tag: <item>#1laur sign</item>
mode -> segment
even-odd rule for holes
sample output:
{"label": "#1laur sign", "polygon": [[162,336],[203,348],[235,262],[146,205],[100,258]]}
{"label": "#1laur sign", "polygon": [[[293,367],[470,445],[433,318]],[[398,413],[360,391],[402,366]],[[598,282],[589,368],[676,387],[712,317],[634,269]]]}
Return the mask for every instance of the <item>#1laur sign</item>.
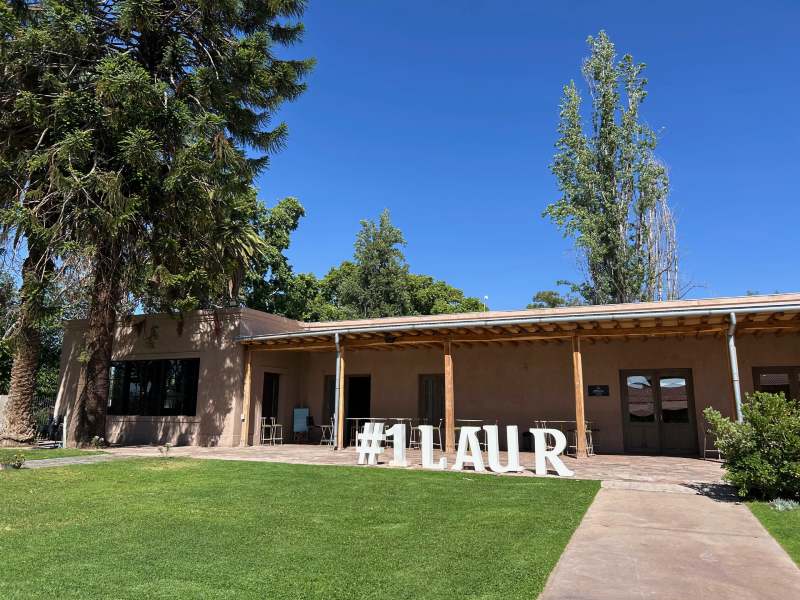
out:
{"label": "#1laur sign", "polygon": [[[513,425],[506,427],[507,455],[506,464],[502,464],[500,458],[498,425],[486,425],[481,428],[476,426],[461,426],[455,462],[449,470],[462,471],[467,465],[477,472],[484,472],[486,467],[477,434],[481,429],[486,433],[488,469],[497,473],[521,472],[525,470],[520,463],[518,443],[518,427]],[[408,466],[406,455],[406,428],[404,424],[397,424],[385,430],[383,423],[365,423],[362,432],[357,435],[358,464],[377,464],[377,458],[384,450],[384,442],[391,439],[393,457],[389,464],[393,466]],[[529,430],[533,436],[535,453],[534,468],[536,474],[542,476],[548,474],[547,465],[548,461],[559,476],[567,477],[575,474],[564,465],[560,456],[566,448],[567,442],[565,435],[558,429],[533,429]],[[433,434],[433,425],[419,425],[422,465],[423,469],[444,470],[448,468],[446,456],[434,461]],[[553,439],[552,448],[548,448],[548,435]]]}

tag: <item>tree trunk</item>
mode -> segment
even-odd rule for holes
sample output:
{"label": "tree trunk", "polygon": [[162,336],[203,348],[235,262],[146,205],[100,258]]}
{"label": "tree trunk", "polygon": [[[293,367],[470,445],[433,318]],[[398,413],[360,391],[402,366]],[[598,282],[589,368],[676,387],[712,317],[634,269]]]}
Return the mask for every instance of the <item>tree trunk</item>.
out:
{"label": "tree trunk", "polygon": [[88,326],[85,336],[85,354],[87,358],[85,368],[84,387],[78,399],[78,404],[74,413],[77,418],[74,428],[74,441],[79,445],[85,445],[95,437],[105,438],[106,416],[109,394],[109,376],[117,311],[122,293],[122,288],[117,268],[119,261],[115,245],[111,242],[104,242],[99,246],[95,256],[95,269],[88,321]]}
{"label": "tree trunk", "polygon": [[41,343],[41,337],[37,321],[42,303],[42,286],[40,265],[44,262],[42,256],[32,247],[23,264],[22,273],[22,303],[13,340],[13,361],[10,379],[9,400],[6,410],[7,425],[4,431],[0,432],[0,442],[7,444],[29,444],[35,440],[35,424],[32,412]]}
{"label": "tree trunk", "polygon": [[9,396],[9,401],[6,408],[6,415],[7,425],[1,436],[3,442],[17,444],[28,444],[33,442],[35,437],[35,425],[32,413],[32,406],[35,393],[36,376],[39,362],[40,336],[35,326],[29,322],[20,325],[21,329],[16,337],[10,381]]}

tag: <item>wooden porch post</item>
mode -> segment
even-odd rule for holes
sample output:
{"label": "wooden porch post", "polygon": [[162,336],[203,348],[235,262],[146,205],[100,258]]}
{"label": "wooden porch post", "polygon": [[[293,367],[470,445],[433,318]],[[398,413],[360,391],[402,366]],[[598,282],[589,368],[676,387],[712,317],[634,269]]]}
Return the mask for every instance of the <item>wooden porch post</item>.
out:
{"label": "wooden porch post", "polygon": [[344,344],[340,345],[336,367],[337,371],[336,377],[338,384],[336,401],[338,418],[336,440],[338,449],[344,449],[345,445],[344,433],[345,429],[345,351]]}
{"label": "wooden porch post", "polygon": [[587,456],[585,419],[584,400],[584,390],[582,368],[582,358],[580,346],[580,338],[577,336],[572,336],[572,354],[576,423],[576,458],[582,458]]}
{"label": "wooden porch post", "polygon": [[454,399],[453,364],[450,341],[444,341],[444,377],[445,423],[445,451],[449,453],[455,452],[455,432]]}
{"label": "wooden porch post", "polygon": [[245,368],[244,369],[243,395],[242,430],[240,437],[240,446],[248,446],[251,419],[250,415],[251,409],[251,390],[252,368],[252,351],[249,346],[245,346],[244,353]]}

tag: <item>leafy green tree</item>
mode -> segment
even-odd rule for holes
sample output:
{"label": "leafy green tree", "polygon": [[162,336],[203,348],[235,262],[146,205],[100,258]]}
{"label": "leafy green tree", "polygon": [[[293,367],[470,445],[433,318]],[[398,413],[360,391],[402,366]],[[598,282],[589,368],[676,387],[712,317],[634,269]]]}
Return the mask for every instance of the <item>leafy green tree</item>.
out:
{"label": "leafy green tree", "polygon": [[465,296],[462,291],[430,276],[410,274],[401,248],[406,244],[400,230],[391,223],[388,211],[384,211],[378,222],[363,220],[356,240],[353,260],[343,262],[329,271],[321,280],[308,273],[294,275],[282,252],[288,245],[288,235],[297,225],[297,219],[283,219],[285,226],[277,229],[286,233],[274,247],[281,250],[276,256],[277,266],[269,272],[286,274],[272,281],[267,276],[253,288],[254,292],[248,299],[248,306],[306,321],[331,321],[372,317],[483,311],[485,307],[479,299]]}
{"label": "leafy green tree", "polygon": [[532,302],[528,304],[526,308],[530,309],[547,308],[553,308],[571,306],[576,306],[581,304],[580,300],[571,293],[563,294],[555,290],[542,290],[533,295]]}
{"label": "leafy green tree", "polygon": [[[289,197],[282,200],[270,209],[262,208],[258,217],[257,231],[265,243],[265,251],[259,258],[246,278],[244,303],[250,307],[277,314],[296,313],[309,296],[308,287],[310,282],[307,278],[295,277],[285,253],[289,248],[292,234],[297,228],[300,220],[305,214],[304,208],[296,198]],[[312,293],[317,293],[315,287]]]}
{"label": "leafy green tree", "polygon": [[365,318],[394,316],[406,314],[409,310],[410,300],[406,284],[408,268],[402,249],[406,242],[400,230],[392,224],[388,210],[384,210],[377,223],[370,220],[361,220],[361,229],[356,237],[354,259],[356,268],[353,272],[354,277],[345,278],[339,288],[341,296],[341,304],[354,307],[358,315]]}
{"label": "leafy green tree", "polygon": [[677,253],[674,222],[667,202],[669,183],[667,171],[655,156],[657,136],[640,118],[639,109],[647,94],[647,81],[643,76],[645,65],[634,61],[628,53],[617,61],[614,45],[602,30],[596,38],[588,37],[590,53],[582,69],[592,99],[590,125],[585,131],[581,109],[581,96],[574,82],[565,87],[560,109],[559,140],[551,169],[558,181],[561,197],[544,212],[568,236],[573,238],[581,254],[586,280],[578,285],[582,297],[592,305],[676,298],[681,294],[677,273]]}
{"label": "leafy green tree", "polygon": [[407,282],[411,301],[411,314],[428,315],[473,312],[481,312],[486,310],[483,302],[478,298],[465,296],[463,291],[450,285],[445,282],[426,275],[409,274]]}
{"label": "leafy green tree", "polygon": [[[92,256],[92,286],[85,343],[85,387],[78,406],[77,438],[84,439],[103,434],[113,330],[123,300],[130,299],[156,309],[232,303],[247,273],[267,249],[258,232],[259,208],[251,184],[255,175],[268,165],[268,155],[285,143],[286,125],[268,126],[278,106],[303,92],[302,78],[312,62],[278,59],[273,50],[300,40],[305,2],[288,0],[247,1],[227,0],[82,2],[45,0],[6,5],[0,14],[0,108],[3,144],[0,165],[15,185],[14,225],[31,241],[46,240],[45,259],[87,251]],[[23,275],[23,288],[40,278]]]}

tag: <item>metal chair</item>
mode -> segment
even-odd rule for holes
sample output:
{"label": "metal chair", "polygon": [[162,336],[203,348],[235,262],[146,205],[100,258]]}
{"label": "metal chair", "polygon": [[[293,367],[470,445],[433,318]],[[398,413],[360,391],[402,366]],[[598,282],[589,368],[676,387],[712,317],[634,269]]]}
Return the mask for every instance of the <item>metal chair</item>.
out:
{"label": "metal chair", "polygon": [[321,432],[320,445],[326,445],[333,446],[334,440],[333,434],[334,426],[334,422],[332,418],[330,424],[331,425],[320,425]]}
{"label": "metal chair", "polygon": [[273,435],[273,431],[271,423],[270,417],[261,417],[261,445],[267,445],[272,443]]}
{"label": "metal chair", "polygon": [[423,424],[424,419],[420,420],[411,420],[409,423],[410,432],[409,433],[409,449],[417,449],[421,448],[420,430],[418,428],[418,424]]}
{"label": "metal chair", "polygon": [[283,429],[282,424],[277,423],[275,417],[262,417],[261,422],[262,426],[261,441],[261,445],[276,445],[276,443],[283,444]]}
{"label": "metal chair", "polygon": [[433,428],[433,448],[443,449],[442,436],[442,429],[444,422],[443,417],[439,422],[438,427]]}
{"label": "metal chair", "polygon": [[[593,437],[592,433],[593,429],[592,423],[586,420],[585,425],[586,451],[588,456],[594,456],[595,454],[594,450]],[[572,452],[576,457],[577,455],[578,438],[577,429],[571,429],[570,432],[572,435],[572,444],[568,445],[568,450]]]}
{"label": "metal chair", "polygon": [[272,422],[273,436],[273,445],[277,443],[283,444],[283,425],[276,422],[275,417],[271,418]]}

